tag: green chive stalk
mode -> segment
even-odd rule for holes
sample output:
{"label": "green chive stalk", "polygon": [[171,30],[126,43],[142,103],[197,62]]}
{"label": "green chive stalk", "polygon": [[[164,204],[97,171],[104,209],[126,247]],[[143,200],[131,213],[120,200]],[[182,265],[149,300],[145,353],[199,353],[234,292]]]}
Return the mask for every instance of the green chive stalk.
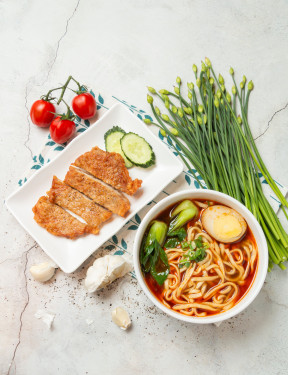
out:
{"label": "green chive stalk", "polygon": [[[187,83],[188,91],[188,100],[182,93],[182,78],[177,77],[174,92],[164,89],[158,92],[149,86],[148,91],[162,102],[166,112],[162,114],[159,108],[154,106],[154,99],[150,94],[146,97],[157,122],[148,122],[159,127],[162,135],[169,137],[173,141],[171,145],[178,153],[189,170],[200,186],[226,193],[243,203],[254,215],[261,225],[267,239],[269,254],[269,271],[276,263],[281,269],[285,269],[284,263],[288,258],[288,236],[271,206],[263,193],[259,173],[261,173],[279,200],[288,220],[288,216],[284,207],[288,207],[288,203],[270,174],[261,157],[252,135],[248,120],[248,109],[249,99],[254,86],[252,80],[247,84],[247,79],[244,75],[238,87],[235,78],[234,68],[230,68],[229,72],[233,80],[232,95],[228,92],[224,79],[220,73],[217,77],[210,61],[207,57],[201,67],[201,72],[194,63],[192,68],[196,81],[195,85],[191,82]],[[199,177],[193,171],[194,167],[198,171]]]}

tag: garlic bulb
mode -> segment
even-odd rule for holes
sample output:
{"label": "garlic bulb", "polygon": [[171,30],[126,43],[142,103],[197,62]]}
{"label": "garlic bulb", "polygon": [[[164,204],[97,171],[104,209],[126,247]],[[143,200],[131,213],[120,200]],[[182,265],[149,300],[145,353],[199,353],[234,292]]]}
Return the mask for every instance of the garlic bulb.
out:
{"label": "garlic bulb", "polygon": [[127,312],[127,311],[120,307],[116,307],[112,312],[112,321],[123,330],[127,330],[131,325],[131,320]]}
{"label": "garlic bulb", "polygon": [[31,266],[30,271],[31,274],[35,280],[41,282],[45,282],[52,278],[55,272],[55,268],[57,268],[57,266],[50,261],[51,262],[46,262],[40,263],[36,265]]}
{"label": "garlic bulb", "polygon": [[103,257],[96,259],[91,267],[88,268],[87,273],[85,280],[85,286],[89,293],[91,293],[97,290],[105,287],[111,283],[116,279],[123,276],[127,273],[133,269],[131,257],[126,254],[121,256],[119,255],[107,255]]}

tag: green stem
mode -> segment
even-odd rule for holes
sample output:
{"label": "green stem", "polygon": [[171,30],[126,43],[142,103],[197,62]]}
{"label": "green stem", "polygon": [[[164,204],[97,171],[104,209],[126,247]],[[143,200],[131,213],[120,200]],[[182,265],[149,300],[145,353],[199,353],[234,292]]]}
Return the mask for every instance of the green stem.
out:
{"label": "green stem", "polygon": [[78,86],[79,91],[81,90],[81,86],[79,82],[76,80],[70,75],[63,86],[62,87],[61,95],[60,96],[57,102],[57,106],[58,105],[63,101],[63,97],[66,90],[71,80],[73,80]]}
{"label": "green stem", "polygon": [[45,101],[49,101],[49,97],[51,93],[57,90],[63,89],[62,88],[62,86],[60,87],[49,90],[44,99]]}
{"label": "green stem", "polygon": [[63,97],[68,85],[72,78],[72,76],[70,75],[63,86],[62,87],[61,95],[60,96],[57,102],[57,105],[59,105],[63,99]]}

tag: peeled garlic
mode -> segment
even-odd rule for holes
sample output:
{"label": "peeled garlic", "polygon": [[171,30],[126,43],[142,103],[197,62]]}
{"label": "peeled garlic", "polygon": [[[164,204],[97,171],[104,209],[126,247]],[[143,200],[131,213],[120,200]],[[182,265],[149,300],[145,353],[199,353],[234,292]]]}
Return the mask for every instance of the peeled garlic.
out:
{"label": "peeled garlic", "polygon": [[54,313],[51,313],[44,310],[38,310],[35,314],[34,316],[38,319],[40,319],[47,325],[49,329],[51,329],[53,321],[54,321],[55,315]]}
{"label": "peeled garlic", "polygon": [[87,273],[85,280],[85,286],[89,293],[91,293],[106,286],[111,283],[116,279],[123,276],[127,273],[133,269],[131,257],[126,254],[121,256],[119,255],[107,255],[103,257],[96,259],[91,267],[88,268]]}
{"label": "peeled garlic", "polygon": [[45,282],[52,278],[55,272],[55,268],[57,268],[57,266],[51,262],[44,262],[36,265],[31,266],[30,271],[31,274],[35,280],[41,282]]}
{"label": "peeled garlic", "polygon": [[131,325],[131,320],[127,312],[127,311],[120,307],[116,307],[112,312],[112,321],[123,330],[127,330]]}

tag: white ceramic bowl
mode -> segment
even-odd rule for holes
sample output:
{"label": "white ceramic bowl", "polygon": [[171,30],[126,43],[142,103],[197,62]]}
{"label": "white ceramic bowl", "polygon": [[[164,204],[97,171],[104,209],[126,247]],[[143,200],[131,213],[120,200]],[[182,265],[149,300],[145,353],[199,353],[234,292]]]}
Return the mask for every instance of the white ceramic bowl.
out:
{"label": "white ceramic bowl", "polygon": [[[170,195],[158,203],[147,213],[138,229],[134,243],[134,248],[133,252],[134,258],[134,266],[137,279],[146,295],[159,309],[176,319],[192,323],[204,324],[220,322],[238,314],[246,308],[255,299],[262,287],[267,273],[268,263],[268,250],[266,240],[262,229],[256,219],[246,207],[236,200],[225,194],[210,190],[201,189],[197,190],[186,190]],[[171,205],[188,198],[191,199],[204,199],[216,201],[232,208],[239,212],[245,219],[255,238],[258,248],[258,269],[253,283],[247,293],[234,307],[227,311],[214,316],[202,317],[194,317],[186,316],[164,306],[150,291],[145,282],[141,269],[139,258],[140,247],[143,236],[148,225],[158,214]]]}

